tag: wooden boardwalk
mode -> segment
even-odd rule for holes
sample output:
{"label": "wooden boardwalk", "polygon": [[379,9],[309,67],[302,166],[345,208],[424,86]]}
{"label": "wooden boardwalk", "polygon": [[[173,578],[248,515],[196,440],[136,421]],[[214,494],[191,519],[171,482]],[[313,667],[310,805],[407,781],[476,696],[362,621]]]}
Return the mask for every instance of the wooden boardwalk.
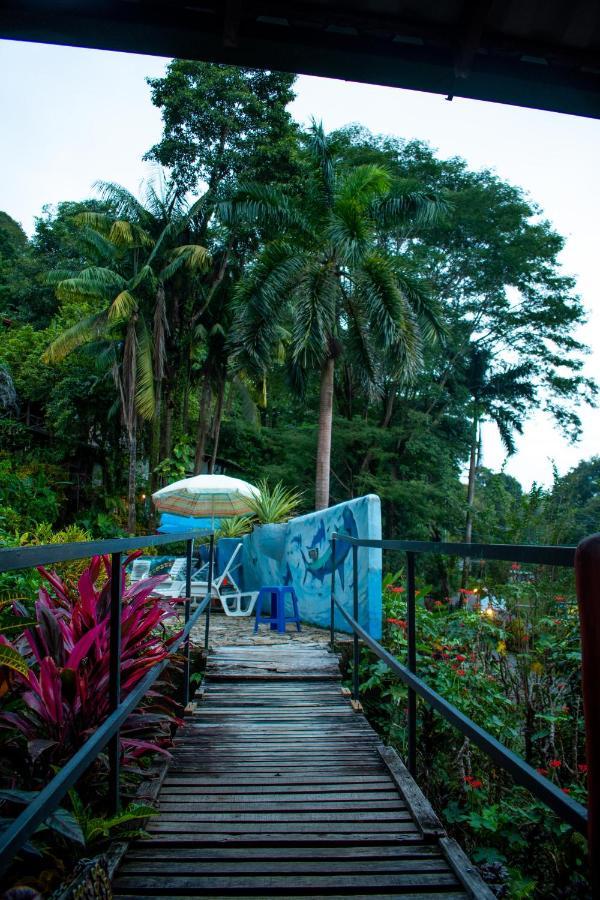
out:
{"label": "wooden boardwalk", "polygon": [[362,714],[355,712],[341,690],[337,659],[322,646],[291,644],[278,646],[221,648],[210,655],[201,699],[177,739],[177,748],[160,793],[160,814],[148,822],[149,838],[132,843],[115,876],[113,888],[116,898],[165,897],[364,897],[446,898],[492,897],[456,843],[448,839],[435,815],[395,753],[384,747]]}

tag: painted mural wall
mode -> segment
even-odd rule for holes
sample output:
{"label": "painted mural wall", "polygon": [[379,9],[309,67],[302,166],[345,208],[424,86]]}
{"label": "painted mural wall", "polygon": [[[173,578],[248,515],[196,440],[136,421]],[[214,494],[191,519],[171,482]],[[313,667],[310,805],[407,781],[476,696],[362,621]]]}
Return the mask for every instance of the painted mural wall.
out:
{"label": "painted mural wall", "polygon": [[[292,584],[298,597],[302,621],[324,627],[329,627],[331,579],[335,578],[336,597],[352,613],[353,589],[352,554],[350,545],[340,542],[337,546],[335,572],[332,572],[331,535],[335,532],[363,538],[381,539],[381,510],[379,496],[367,495],[330,508],[295,518],[283,525],[263,526],[244,537],[243,564],[245,590],[254,590],[270,585]],[[381,639],[382,619],[382,575],[381,550],[359,547],[358,556],[359,622],[376,639]],[[336,616],[336,628],[341,631],[350,631],[339,611]]]}

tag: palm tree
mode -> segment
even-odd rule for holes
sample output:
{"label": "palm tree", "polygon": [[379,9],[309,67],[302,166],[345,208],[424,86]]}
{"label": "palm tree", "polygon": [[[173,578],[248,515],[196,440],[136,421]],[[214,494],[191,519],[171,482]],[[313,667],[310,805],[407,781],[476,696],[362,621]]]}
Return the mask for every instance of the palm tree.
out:
{"label": "palm tree", "polygon": [[409,223],[414,227],[434,222],[446,210],[445,202],[393,180],[386,170],[377,165],[359,165],[345,171],[337,164],[335,142],[314,122],[308,136],[308,151],[314,174],[302,206],[295,204],[284,192],[272,187],[250,186],[240,190],[222,214],[229,221],[248,220],[283,230],[283,236],[268,242],[237,291],[238,314],[232,342],[232,355],[256,372],[265,373],[286,327],[293,376],[299,386],[305,383],[308,372],[316,370],[320,378],[315,508],[328,506],[334,387],[336,362],[344,354],[360,367],[367,380],[374,381],[379,355],[389,353],[404,378],[412,377],[421,363],[423,341],[434,341],[440,330],[434,306],[417,279],[402,268],[401,259],[389,252],[387,236],[401,232]]}
{"label": "palm tree", "polygon": [[[55,273],[57,297],[63,301],[74,300],[95,307],[95,311],[66,330],[51,344],[43,357],[49,362],[59,362],[77,348],[95,341],[107,341],[112,351],[112,367],[119,396],[123,421],[127,434],[129,454],[128,487],[128,530],[133,533],[136,522],[136,475],[138,418],[150,420],[158,415],[156,395],[160,394],[164,372],[164,334],[167,327],[165,285],[180,269],[203,270],[208,265],[209,255],[205,248],[192,244],[173,246],[174,239],[182,229],[185,217],[169,222],[154,236],[148,226],[156,224],[156,218],[126,190],[117,185],[101,185],[104,196],[115,210],[115,214],[87,212],[78,217],[84,240],[104,265],[91,266],[68,278],[62,277],[65,273]],[[151,316],[154,321],[152,340],[147,323]]]}
{"label": "palm tree", "polygon": [[[485,420],[494,422],[498,428],[503,445],[509,455],[515,452],[514,432],[522,433],[524,417],[528,403],[534,399],[534,387],[531,382],[532,364],[526,363],[493,371],[493,358],[490,349],[472,343],[467,354],[463,382],[470,398],[471,413],[468,481],[467,490],[467,506],[465,522],[465,543],[472,543],[473,517],[478,464],[481,453],[481,425]],[[465,558],[461,586],[466,587],[471,561]]]}

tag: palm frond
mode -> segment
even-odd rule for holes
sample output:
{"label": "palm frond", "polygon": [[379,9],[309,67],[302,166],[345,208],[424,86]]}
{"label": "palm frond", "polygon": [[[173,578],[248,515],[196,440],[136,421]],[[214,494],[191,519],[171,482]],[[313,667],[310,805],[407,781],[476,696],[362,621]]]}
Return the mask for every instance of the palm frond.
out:
{"label": "palm frond", "polygon": [[371,254],[363,263],[355,278],[356,295],[363,308],[373,334],[381,346],[395,352],[407,375],[413,375],[422,361],[422,340],[415,313],[401,290],[390,262],[384,257],[378,254]]}
{"label": "palm frond", "polygon": [[329,350],[329,342],[335,333],[337,324],[337,309],[339,294],[339,281],[331,265],[316,264],[309,268],[294,292],[294,321],[292,331],[292,358],[300,361],[304,367],[319,366],[325,359]]}
{"label": "palm frond", "polygon": [[114,243],[117,247],[125,249],[133,249],[137,247],[148,247],[152,246],[152,238],[145,230],[136,224],[126,219],[117,219],[112,224],[108,236],[109,240]]}
{"label": "palm frond", "polygon": [[95,231],[104,236],[108,235],[114,219],[107,213],[87,210],[75,215],[74,220],[76,224],[94,229]]}
{"label": "palm frond", "polygon": [[451,208],[451,204],[447,197],[420,190],[415,190],[413,184],[407,185],[398,182],[393,188],[389,196],[379,199],[374,199],[371,208],[371,213],[374,219],[381,225],[388,228],[400,228],[410,223],[418,227],[425,227],[437,224],[448,214]]}
{"label": "palm frond", "polygon": [[154,417],[155,406],[154,377],[151,340],[143,318],[140,316],[136,325],[137,351],[136,371],[135,404],[137,412],[143,419],[150,420]]}
{"label": "palm frond", "polygon": [[86,298],[94,298],[106,300],[111,299],[115,292],[122,290],[126,287],[126,280],[113,270],[105,267],[88,267],[80,272],[77,276],[60,281],[56,288],[56,295],[60,300]]}
{"label": "palm frond", "polygon": [[306,231],[307,225],[304,217],[281,188],[275,185],[267,185],[250,183],[239,187],[231,198],[218,204],[217,209],[219,217],[224,224],[231,226],[243,224],[250,224],[264,227],[295,228]]}
{"label": "palm frond", "polygon": [[114,243],[109,240],[102,232],[90,226],[85,226],[82,230],[80,236],[83,242],[88,245],[92,249],[96,251],[101,258],[111,261],[113,261],[117,255],[117,248]]}
{"label": "palm frond", "polygon": [[372,344],[369,338],[369,323],[360,304],[355,299],[351,291],[346,296],[345,311],[346,315],[346,354],[351,364],[356,364],[361,373],[364,373],[369,384],[373,383],[376,377],[376,367]]}
{"label": "palm frond", "polygon": [[42,361],[46,363],[58,363],[80,346],[100,338],[104,335],[107,324],[107,314],[104,312],[90,316],[81,320],[58,336],[50,345],[42,356]]}
{"label": "palm frond", "polygon": [[323,124],[313,119],[310,126],[306,140],[309,151],[317,165],[322,179],[324,193],[329,207],[332,207],[336,181],[334,158],[334,146],[330,137],[325,134]]}
{"label": "palm frond", "polygon": [[101,199],[110,204],[113,208],[117,216],[145,222],[148,218],[148,212],[143,205],[131,192],[121,185],[113,182],[99,180],[94,183],[94,188],[99,192]]}
{"label": "palm frond", "polygon": [[301,279],[306,268],[306,257],[285,241],[275,241],[265,247],[246,278],[237,285],[234,294],[236,313],[228,345],[233,358],[240,364],[241,359],[253,370],[262,372],[272,359],[273,350],[279,343],[281,336],[279,325],[288,305],[291,294]]}
{"label": "palm frond", "polygon": [[123,290],[115,297],[108,311],[108,318],[111,323],[122,321],[127,321],[138,308],[138,304],[134,295],[127,290]]}
{"label": "palm frond", "polygon": [[209,252],[205,247],[198,244],[180,245],[172,251],[173,258],[177,259],[181,258],[187,269],[198,272],[203,272],[207,270],[211,263],[211,256]]}
{"label": "palm frond", "polygon": [[369,164],[356,166],[337,183],[335,194],[335,206],[339,203],[345,204],[351,201],[357,204],[361,209],[365,209],[378,198],[384,198],[390,188],[391,178],[387,171],[381,166]]}
{"label": "palm frond", "polygon": [[405,271],[396,263],[393,268],[397,282],[403,295],[409,304],[416,316],[424,341],[428,344],[432,345],[438,342],[443,342],[447,335],[447,330],[444,324],[439,304],[432,296],[423,282]]}
{"label": "palm frond", "polygon": [[335,210],[331,215],[325,230],[326,237],[334,249],[336,255],[345,266],[353,267],[358,265],[369,245],[370,231],[368,222],[359,205],[351,200],[336,203]]}

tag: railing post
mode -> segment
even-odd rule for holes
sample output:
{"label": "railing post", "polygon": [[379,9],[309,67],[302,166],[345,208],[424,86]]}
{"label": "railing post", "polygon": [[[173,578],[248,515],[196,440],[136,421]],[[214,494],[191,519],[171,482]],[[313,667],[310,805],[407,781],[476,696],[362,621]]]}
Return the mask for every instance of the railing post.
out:
{"label": "railing post", "polygon": [[[416,631],[415,608],[415,553],[407,552],[407,630],[408,652],[408,667],[411,672],[416,674]],[[408,738],[408,770],[412,776],[416,777],[416,712],[417,698],[414,690],[408,687],[408,718],[407,722]]]}
{"label": "railing post", "polygon": [[[111,562],[110,628],[109,691],[109,712],[112,713],[120,706],[121,692],[120,664],[121,660],[121,613],[122,585],[121,552],[112,553]],[[120,733],[118,729],[108,743],[109,775],[109,786],[108,803],[111,814],[115,814],[120,809]]]}
{"label": "railing post", "polygon": [[[193,545],[193,539],[186,541],[186,573],[185,602],[184,622],[186,626],[190,618],[191,600],[191,588]],[[190,686],[190,642],[188,637],[184,643],[183,691],[183,704],[184,708],[188,706],[189,702]]]}
{"label": "railing post", "polygon": [[576,587],[579,610],[582,657],[582,681],[585,724],[588,791],[588,847],[592,896],[600,897],[600,534],[595,534],[581,541],[575,553],[575,567]]}
{"label": "railing post", "polygon": [[[359,703],[359,667],[360,655],[358,634],[354,630],[353,637],[353,699]],[[358,590],[358,547],[355,543],[352,547],[353,575],[353,617],[357,623],[359,619]]]}
{"label": "railing post", "polygon": [[332,557],[332,578],[331,585],[330,608],[330,645],[333,652],[334,649],[335,637],[334,620],[335,606],[334,602],[335,594],[336,555],[336,540],[334,536],[331,541]]}
{"label": "railing post", "polygon": [[208,596],[209,598],[206,610],[205,629],[205,639],[204,644],[205,650],[208,650],[209,640],[210,618],[212,598],[213,564],[214,566],[214,534],[211,534],[209,544],[209,561],[208,584]]}

